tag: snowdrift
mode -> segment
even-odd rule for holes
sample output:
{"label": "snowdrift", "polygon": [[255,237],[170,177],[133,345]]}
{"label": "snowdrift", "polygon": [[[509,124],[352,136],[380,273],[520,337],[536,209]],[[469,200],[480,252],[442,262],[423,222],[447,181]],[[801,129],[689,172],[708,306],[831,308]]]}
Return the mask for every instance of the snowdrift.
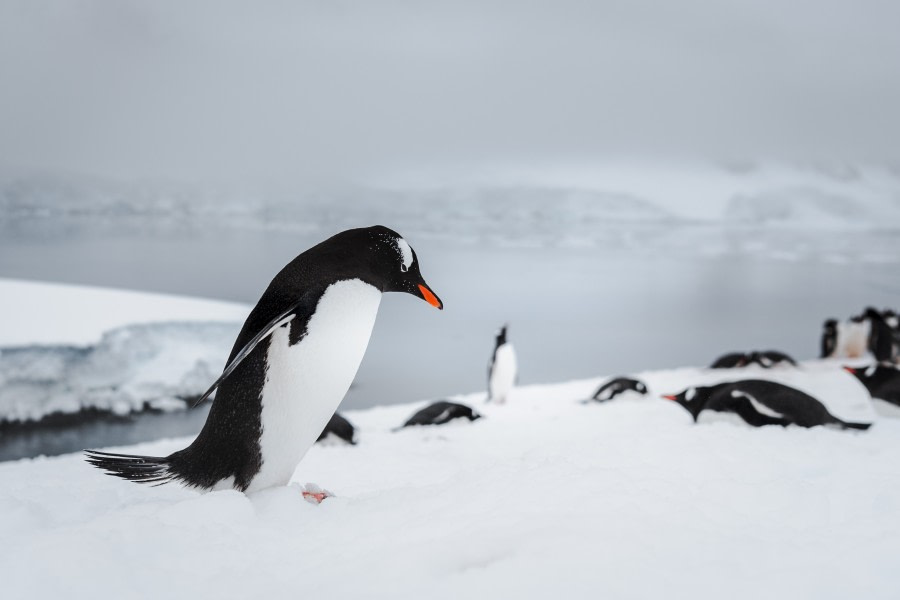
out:
{"label": "snowdrift", "polygon": [[[201,494],[174,486],[144,487],[105,476],[75,455],[0,464],[0,574],[6,598],[281,597],[320,593],[332,598],[538,598],[551,597],[798,598],[895,597],[900,580],[896,557],[900,551],[900,485],[895,462],[900,446],[900,421],[875,416],[863,387],[834,363],[813,361],[794,371],[749,369],[727,373],[690,368],[635,374],[650,386],[651,395],[583,405],[602,379],[516,389],[507,406],[484,405],[483,394],[452,398],[475,406],[485,419],[390,432],[423,404],[399,405],[346,413],[357,428],[358,445],[315,445],[297,469],[294,482],[314,482],[338,494],[317,507],[302,500],[297,484],[248,496],[232,491]],[[702,419],[696,426],[682,408],[657,396],[696,382],[747,377],[772,377],[815,393],[841,418],[876,421],[870,432],[771,427],[754,429],[733,422]],[[121,449],[131,453],[161,455],[183,447],[190,439],[175,439]]]}

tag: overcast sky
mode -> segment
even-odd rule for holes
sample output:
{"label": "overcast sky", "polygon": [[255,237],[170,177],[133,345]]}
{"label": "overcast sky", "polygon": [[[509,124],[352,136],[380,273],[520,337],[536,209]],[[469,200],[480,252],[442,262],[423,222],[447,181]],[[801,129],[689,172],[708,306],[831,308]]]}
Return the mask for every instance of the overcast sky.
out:
{"label": "overcast sky", "polygon": [[897,1],[746,0],[624,1],[336,1],[0,0],[0,166],[71,170],[119,177],[340,179],[435,165],[478,165],[542,160],[557,162],[595,156],[704,154],[715,157],[810,158],[859,161],[900,159],[900,5]]}

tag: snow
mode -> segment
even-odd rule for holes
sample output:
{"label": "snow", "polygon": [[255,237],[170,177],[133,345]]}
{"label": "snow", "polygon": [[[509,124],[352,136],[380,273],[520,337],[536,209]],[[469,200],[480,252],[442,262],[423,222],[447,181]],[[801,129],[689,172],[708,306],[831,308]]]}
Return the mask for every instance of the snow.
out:
{"label": "snow", "polygon": [[[336,598],[582,597],[797,598],[895,597],[900,580],[895,560],[900,550],[900,486],[895,459],[900,447],[900,421],[876,416],[862,386],[833,361],[810,361],[796,369],[714,371],[690,368],[632,374],[651,388],[647,397],[582,404],[606,378],[516,388],[505,406],[484,404],[484,393],[451,399],[475,406],[486,418],[390,432],[425,403],[379,407],[345,414],[357,428],[358,445],[314,446],[299,466],[292,485],[250,495],[224,490],[203,495],[171,485],[151,489],[105,476],[75,455],[0,463],[0,577],[6,598],[289,597],[310,593]],[[877,421],[868,432],[772,427],[756,429],[731,422],[692,422],[688,412],[658,395],[680,391],[685,385],[762,375],[815,392],[841,418]],[[185,446],[189,439],[173,439],[119,450],[160,456]],[[302,500],[299,483],[314,482],[337,494],[317,506]]]}
{"label": "snow", "polygon": [[250,308],[242,304],[161,294],[75,285],[0,279],[0,346],[58,344],[85,345],[98,342],[101,333],[118,327],[140,323],[188,321],[219,322],[243,322]]}

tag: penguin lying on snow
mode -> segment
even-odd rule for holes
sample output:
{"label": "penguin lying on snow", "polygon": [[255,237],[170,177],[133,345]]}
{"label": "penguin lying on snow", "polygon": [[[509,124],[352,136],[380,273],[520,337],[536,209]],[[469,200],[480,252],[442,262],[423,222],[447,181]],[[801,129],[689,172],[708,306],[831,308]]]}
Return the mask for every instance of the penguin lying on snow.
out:
{"label": "penguin lying on snow", "polygon": [[507,327],[505,324],[496,336],[494,350],[488,372],[488,402],[504,403],[515,384],[517,379],[517,364],[516,355],[513,347],[507,340]]}
{"label": "penguin lying on snow", "polygon": [[324,440],[330,435],[334,436],[352,445],[356,444],[354,439],[355,431],[354,427],[348,420],[338,413],[335,413],[317,438],[316,442],[320,442]]}
{"label": "penguin lying on snow", "polygon": [[441,425],[458,418],[466,418],[472,421],[481,418],[481,415],[475,412],[469,407],[462,404],[445,401],[438,401],[420,410],[410,417],[398,430],[407,427],[419,425]]}
{"label": "penguin lying on snow", "polygon": [[646,395],[648,392],[647,386],[642,382],[635,379],[624,377],[617,377],[601,385],[590,400],[600,402],[607,402],[627,391],[633,391],[639,394]]}
{"label": "penguin lying on snow", "polygon": [[777,365],[784,364],[788,364],[796,367],[797,363],[793,358],[783,352],[772,350],[765,351],[755,351],[748,353],[729,353],[718,358],[710,367],[714,369],[743,367],[752,364],[757,364],[764,368],[771,368]]}
{"label": "penguin lying on snow", "polygon": [[858,378],[867,389],[872,397],[900,406],[900,369],[891,366],[881,365],[873,365],[866,368],[843,367],[844,369]]}
{"label": "penguin lying on snow", "polygon": [[830,414],[824,405],[816,399],[801,391],[775,382],[762,380],[745,380],[704,387],[691,387],[676,395],[667,395],[662,397],[676,402],[686,409],[696,422],[701,411],[706,410],[735,413],[751,426],[776,425],[786,426],[792,424],[807,428],[819,425],[835,425],[845,429],[868,429],[871,424],[846,422]]}
{"label": "penguin lying on snow", "polygon": [[393,291],[413,294],[440,310],[443,304],[423,280],[415,252],[399,234],[383,226],[344,231],[298,255],[275,276],[242,327],[223,373],[199,401],[218,391],[203,429],[191,445],[164,458],[86,451],[88,462],[117,477],[140,483],[164,484],[173,480],[203,490],[232,488],[246,492],[288,484],[297,465],[320,434],[350,386],[369,342],[382,294]]}

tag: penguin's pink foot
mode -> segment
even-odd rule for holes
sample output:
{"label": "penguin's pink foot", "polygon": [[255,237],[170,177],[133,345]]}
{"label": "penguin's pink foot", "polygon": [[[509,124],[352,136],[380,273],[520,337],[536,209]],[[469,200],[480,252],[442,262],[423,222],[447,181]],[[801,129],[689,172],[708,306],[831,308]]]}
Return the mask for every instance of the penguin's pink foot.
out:
{"label": "penguin's pink foot", "polygon": [[321,488],[315,484],[307,483],[302,489],[302,494],[305,500],[314,504],[319,504],[326,498],[335,495],[327,490]]}

